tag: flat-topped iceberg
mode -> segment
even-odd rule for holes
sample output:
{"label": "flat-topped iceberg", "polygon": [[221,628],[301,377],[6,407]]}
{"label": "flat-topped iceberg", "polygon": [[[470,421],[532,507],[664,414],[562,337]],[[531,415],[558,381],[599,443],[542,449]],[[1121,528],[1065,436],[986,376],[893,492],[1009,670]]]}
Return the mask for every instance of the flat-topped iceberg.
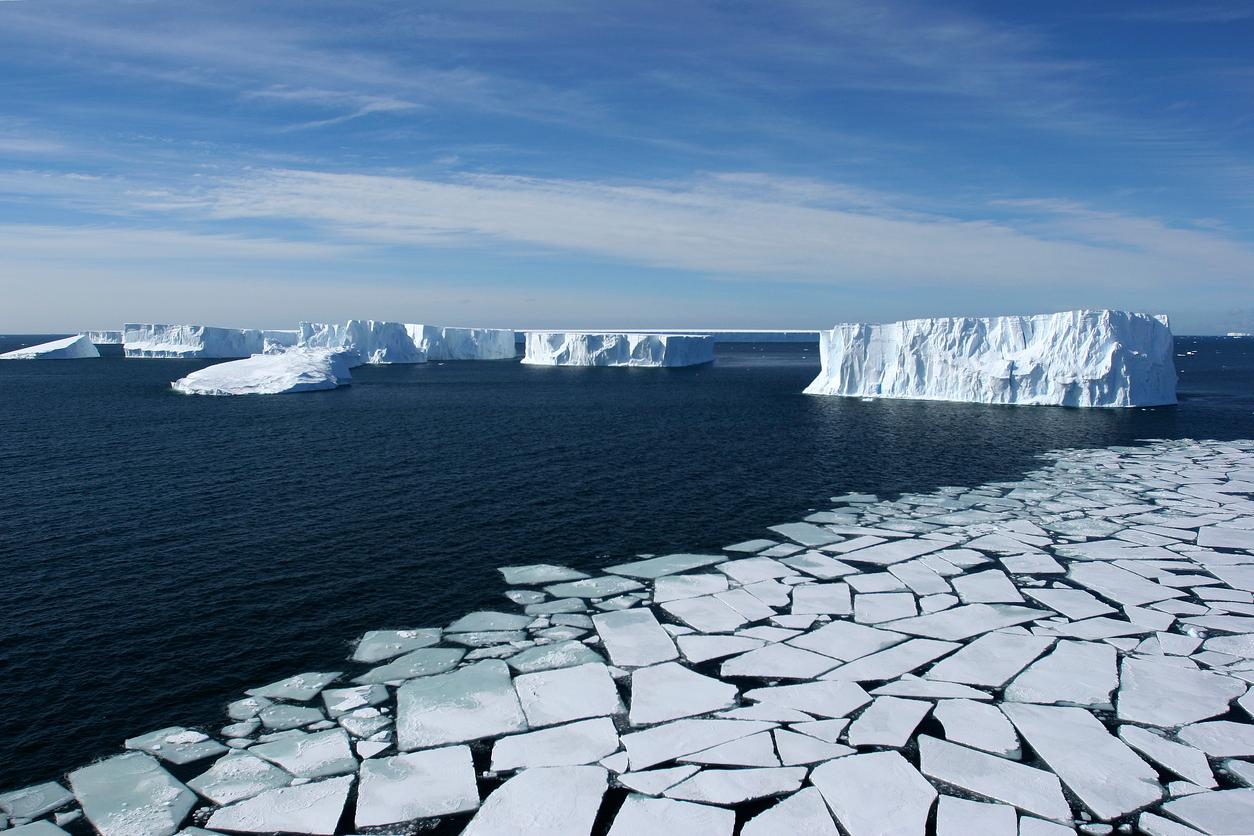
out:
{"label": "flat-topped iceberg", "polygon": [[274,394],[327,390],[351,383],[350,355],[338,351],[296,348],[277,354],[257,354],[245,359],[216,364],[194,372],[172,383],[171,387],[182,394],[215,395]]}
{"label": "flat-topped iceberg", "polygon": [[257,329],[239,329],[200,325],[131,324],[123,325],[123,344],[126,357],[147,358],[201,359],[208,358],[243,358],[264,351],[265,332]]}
{"label": "flat-topped iceberg", "polygon": [[119,345],[123,344],[123,332],[119,330],[90,330],[81,332],[81,336],[86,336],[91,343],[98,345]]}
{"label": "flat-topped iceberg", "polygon": [[516,336],[514,330],[502,329],[436,326],[421,324],[407,324],[405,328],[419,349],[432,361],[513,359],[516,355]]}
{"label": "flat-topped iceberg", "polygon": [[1173,337],[1165,318],[1113,310],[1084,310],[1032,316],[966,317],[911,320],[880,325],[846,324],[820,334],[821,373],[805,390],[808,394],[978,402],[982,403],[1092,407],[1156,406],[1176,403],[1176,376],[1173,361]]}
{"label": "flat-topped iceberg", "polygon": [[91,340],[81,334],[75,336],[56,340],[0,354],[0,359],[73,359],[98,358],[100,354]]}
{"label": "flat-topped iceberg", "polygon": [[327,349],[349,352],[356,355],[358,359],[352,365],[369,364],[409,364],[426,362],[426,355],[416,344],[408,332],[405,324],[397,322],[352,319],[344,323],[321,323],[301,322],[298,343],[299,347]]}
{"label": "flat-topped iceberg", "polygon": [[709,335],[673,334],[562,332],[530,332],[526,332],[524,364],[558,366],[596,366],[675,367],[705,364],[714,361],[714,341]]}

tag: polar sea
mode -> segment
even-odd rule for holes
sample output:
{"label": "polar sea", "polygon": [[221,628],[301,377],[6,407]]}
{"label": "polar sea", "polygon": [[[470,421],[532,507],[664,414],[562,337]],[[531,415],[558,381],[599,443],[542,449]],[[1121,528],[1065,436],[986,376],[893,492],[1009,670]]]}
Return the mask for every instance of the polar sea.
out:
{"label": "polar sea", "polygon": [[[203,398],[176,395],[168,383],[211,361],[104,359],[0,362],[0,672],[0,788],[46,780],[117,748],[124,737],[149,728],[203,723],[243,690],[298,670],[333,670],[365,630],[439,625],[475,608],[501,606],[499,565],[549,562],[591,570],[641,554],[717,549],[827,505],[828,496],[849,492],[894,494],[1017,478],[1049,450],[1130,444],[1148,438],[1254,438],[1254,339],[1176,338],[1180,405],[1158,409],[1092,410],[810,397],[800,393],[818,371],[817,347],[803,344],[721,344],[714,365],[680,369],[542,368],[505,361],[355,368],[352,385],[334,391],[275,397]],[[0,352],[51,339],[51,335],[0,336]]]}

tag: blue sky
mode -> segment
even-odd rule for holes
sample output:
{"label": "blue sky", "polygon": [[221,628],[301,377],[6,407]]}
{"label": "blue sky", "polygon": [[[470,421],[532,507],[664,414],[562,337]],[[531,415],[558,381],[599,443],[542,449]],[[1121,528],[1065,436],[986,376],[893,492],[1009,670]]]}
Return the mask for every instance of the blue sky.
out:
{"label": "blue sky", "polygon": [[57,331],[149,320],[280,327],[302,319],[370,318],[525,327],[828,327],[835,322],[1109,306],[1170,313],[1179,334],[1254,329],[1254,9],[1250,2],[1021,3],[810,0],[435,2],[73,2],[0,0],[0,332]]}

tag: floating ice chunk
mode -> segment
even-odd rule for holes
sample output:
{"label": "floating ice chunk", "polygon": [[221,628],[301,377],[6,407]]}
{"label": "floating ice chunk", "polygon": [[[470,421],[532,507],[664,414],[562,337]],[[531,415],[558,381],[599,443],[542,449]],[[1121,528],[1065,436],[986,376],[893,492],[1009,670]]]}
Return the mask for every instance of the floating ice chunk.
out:
{"label": "floating ice chunk", "polygon": [[619,737],[612,720],[606,716],[496,739],[492,752],[491,770],[496,771],[587,764],[595,762],[619,749]]}
{"label": "floating ice chunk", "polygon": [[693,663],[697,663],[742,653],[761,647],[764,643],[757,639],[729,636],[682,635],[677,638],[678,645],[685,659]]}
{"label": "floating ice chunk", "polygon": [[85,334],[60,339],[0,354],[0,360],[46,360],[99,358],[100,354],[91,340]]}
{"label": "floating ice chunk", "polygon": [[681,762],[709,765],[760,767],[775,767],[780,766],[771,733],[766,731],[720,745],[681,758]]}
{"label": "floating ice chunk", "polygon": [[803,636],[788,640],[788,644],[844,661],[849,661],[860,658],[906,640],[904,635],[847,621],[834,621]]}
{"label": "floating ice chunk", "polygon": [[725,632],[734,630],[747,623],[747,619],[737,611],[713,596],[709,595],[666,602],[661,605],[665,611],[694,629],[704,633]]}
{"label": "floating ice chunk", "polygon": [[1201,787],[1208,788],[1216,786],[1216,782],[1206,757],[1202,752],[1190,746],[1175,742],[1141,727],[1130,725],[1121,725],[1118,730],[1119,737],[1132,748],[1164,768]]}
{"label": "floating ice chunk", "polygon": [[266,833],[278,832],[327,836],[336,832],[354,777],[347,775],[327,780],[269,790],[254,797],[214,811],[206,824],[209,829],[235,832]]}
{"label": "floating ice chunk", "polygon": [[426,629],[372,631],[364,634],[359,641],[352,657],[355,662],[373,663],[392,658],[411,651],[434,645],[440,641],[442,631],[438,628],[424,628]]}
{"label": "floating ice chunk", "polygon": [[766,678],[811,679],[836,666],[837,662],[832,658],[785,644],[770,644],[732,658],[722,663],[720,675],[724,677],[735,676]]}
{"label": "floating ice chunk", "polygon": [[814,768],[810,781],[820,791],[842,828],[852,836],[883,836],[887,834],[924,834],[932,805],[937,796],[936,791],[913,766],[896,752],[877,752],[839,758]]}
{"label": "floating ice chunk", "polygon": [[189,763],[226,752],[226,747],[202,733],[181,727],[170,727],[126,740],[124,744],[127,749],[144,751],[176,765]]}
{"label": "floating ice chunk", "polygon": [[775,723],[756,721],[715,719],[711,720],[679,720],[644,730],[623,735],[622,742],[629,753],[631,770],[641,770],[657,764],[774,728]]}
{"label": "floating ice chunk", "polygon": [[465,655],[465,650],[453,648],[426,647],[405,654],[384,665],[374,668],[366,673],[354,678],[354,682],[362,684],[377,684],[411,679],[443,673],[456,667]]}
{"label": "floating ice chunk", "polygon": [[1057,777],[1051,773],[921,734],[918,739],[920,755],[920,768],[924,775],[992,800],[1004,802],[1047,819],[1070,822],[1071,811],[1064,797]]}
{"label": "floating ice chunk", "polygon": [[403,751],[468,741],[525,730],[527,725],[506,664],[498,660],[484,660],[452,672],[408,681],[399,688],[397,696],[397,732],[398,748]]}
{"label": "floating ice chunk", "polygon": [[1186,592],[1155,583],[1114,564],[1096,563],[1072,563],[1067,574],[1073,581],[1105,597],[1126,606],[1136,606],[1185,596]]}
{"label": "floating ice chunk", "polygon": [[230,703],[227,708],[227,715],[233,719],[241,721],[253,718],[264,708],[271,704],[270,700],[263,697],[249,697]]}
{"label": "floating ice chunk", "polygon": [[506,781],[484,801],[479,811],[463,832],[463,836],[588,836],[592,829],[607,786],[607,770],[596,766],[568,766],[524,770]]}
{"label": "floating ice chunk", "polygon": [[836,826],[819,790],[812,786],[789,796],[772,807],[750,819],[741,830],[741,836],[776,836],[780,834],[795,834],[799,836],[838,836]]}
{"label": "floating ice chunk", "polygon": [[949,583],[939,574],[920,559],[894,565],[889,568],[889,572],[899,579],[917,595],[947,594],[951,591]]}
{"label": "floating ice chunk", "polygon": [[1052,638],[1001,632],[990,632],[972,641],[956,653],[938,663],[924,676],[928,679],[993,687],[1000,687],[1053,644]]}
{"label": "floating ice chunk", "polygon": [[558,598],[600,598],[643,589],[643,584],[632,579],[610,575],[550,585],[544,589],[547,593]]}
{"label": "floating ice chunk", "polygon": [[913,639],[906,642],[844,664],[825,674],[822,678],[857,681],[876,681],[893,679],[918,668],[961,647],[959,643],[921,639]]}
{"label": "floating ice chunk", "polygon": [[1254,820],[1254,789],[1233,789],[1196,794],[1174,800],[1163,805],[1162,810],[1207,833],[1214,834],[1235,834],[1248,833]]}
{"label": "floating ice chunk", "polygon": [[847,739],[850,746],[884,746],[898,748],[905,746],[914,730],[932,708],[931,702],[882,696],[875,699],[850,726]]}
{"label": "floating ice chunk", "polygon": [[769,529],[804,546],[815,547],[831,544],[845,539],[842,535],[836,534],[829,529],[806,522],[799,522],[773,526]]}
{"label": "floating ice chunk", "polygon": [[68,836],[67,832],[51,822],[46,820],[42,820],[23,825],[4,831],[7,836]]}
{"label": "floating ice chunk", "polygon": [[593,617],[593,622],[614,664],[627,667],[640,667],[677,659],[678,652],[670,636],[661,626],[652,612],[647,609],[633,609],[599,614]]}
{"label": "floating ice chunk", "polygon": [[954,578],[953,586],[962,601],[967,604],[980,603],[1021,603],[1024,599],[1006,574],[998,570],[988,570]]}
{"label": "floating ice chunk", "polygon": [[775,740],[775,745],[784,766],[812,764],[855,753],[855,749],[832,742],[826,741],[807,734],[778,729],[773,732]]}
{"label": "floating ice chunk", "polygon": [[932,714],[943,726],[948,741],[1006,757],[1017,757],[1020,752],[1020,743],[1015,730],[1003,714],[991,705],[966,699],[949,699],[939,701]]}
{"label": "floating ice chunk", "polygon": [[366,761],[361,766],[354,826],[361,828],[400,823],[420,819],[454,814],[476,809],[480,803],[474,767],[469,747],[463,745],[422,751]]}
{"label": "floating ice chunk", "polygon": [[1197,545],[1206,548],[1220,548],[1254,550],[1254,529],[1229,527],[1218,525],[1210,525],[1199,528],[1198,532]]}
{"label": "floating ice chunk", "polygon": [[856,621],[863,624],[875,624],[915,616],[918,612],[914,594],[907,592],[890,592],[888,593],[859,594],[854,603],[854,616]]}
{"label": "floating ice chunk", "polygon": [[850,592],[849,587],[842,583],[822,583],[820,584],[804,584],[793,588],[791,612],[795,614],[815,614],[848,615],[852,612]]}
{"label": "floating ice chunk", "polygon": [[770,768],[706,769],[665,791],[665,795],[670,798],[724,805],[732,805],[755,799],[791,793],[799,789],[807,771],[805,767],[768,767]]}
{"label": "floating ice chunk", "polygon": [[288,785],[293,777],[270,763],[246,752],[230,752],[218,760],[205,772],[188,782],[188,786],[198,794],[218,805],[224,805],[255,796],[267,790]]}
{"label": "floating ice chunk", "polygon": [[537,585],[589,578],[588,574],[566,567],[549,564],[531,564],[533,565],[509,566],[499,568],[506,582],[511,585]]}
{"label": "floating ice chunk", "polygon": [[789,729],[829,743],[837,743],[850,721],[845,718],[832,719],[818,720],[792,723]]}
{"label": "floating ice chunk", "polygon": [[448,327],[420,324],[406,324],[405,329],[419,349],[431,361],[496,360],[514,359],[517,354],[515,331],[507,329]]}
{"label": "floating ice chunk", "polygon": [[903,539],[870,546],[865,548],[843,552],[842,557],[845,561],[867,563],[885,566],[901,562],[945,548],[948,544],[942,541],[910,538]]}
{"label": "floating ice chunk", "polygon": [[629,720],[632,725],[646,725],[709,712],[735,705],[738,689],[734,686],[697,673],[676,662],[668,662],[659,665],[638,669],[633,672],[631,682],[631,704]]}
{"label": "floating ice chunk", "polygon": [[468,614],[458,619],[446,629],[445,633],[454,633],[520,630],[527,628],[533,622],[531,617],[509,613],[486,611],[481,611]]}
{"label": "floating ice chunk", "polygon": [[644,834],[683,834],[687,836],[731,836],[735,823],[735,812],[712,806],[668,799],[658,799],[634,794],[628,796],[619,810],[608,836],[640,836]]}
{"label": "floating ice chunk", "polygon": [[1035,752],[1076,796],[1100,819],[1109,820],[1161,800],[1163,793],[1156,771],[1122,742],[1107,732],[1103,724],[1082,708],[1005,703],[1000,707]]}
{"label": "floating ice chunk", "polygon": [[74,800],[74,795],[56,782],[48,782],[0,794],[0,810],[12,818],[33,819],[62,807]]}
{"label": "floating ice chunk", "polygon": [[697,365],[714,362],[714,341],[710,335],[625,333],[539,332],[528,331],[526,335],[523,364],[555,366],[608,366],[667,367]]}
{"label": "floating ice chunk", "polygon": [[101,836],[171,836],[196,802],[195,795],[165,770],[148,753],[132,752],[107,759],[71,772],[68,777],[72,789],[86,817]]}
{"label": "floating ice chunk", "polygon": [[1014,808],[1006,805],[977,802],[952,796],[942,795],[938,799],[936,827],[937,836],[1019,836],[1018,818]]}
{"label": "floating ice chunk", "polygon": [[1245,693],[1246,683],[1221,674],[1182,668],[1164,661],[1126,657],[1122,664],[1122,674],[1117,703],[1117,713],[1120,720],[1164,727],[1173,727],[1227,713],[1230,701]]}
{"label": "floating ice chunk", "polygon": [[348,735],[343,729],[333,729],[312,734],[292,736],[251,747],[248,751],[281,767],[293,775],[303,778],[315,778],[343,774],[357,770],[357,762],[353,756]]}
{"label": "floating ice chunk", "polygon": [[1119,683],[1116,667],[1116,650],[1105,643],[1060,641],[1052,652],[1031,665],[1005,688],[1004,698],[1011,702],[1056,703],[1086,706],[1105,707],[1110,705],[1110,694]]}
{"label": "floating ice chunk", "polygon": [[654,602],[659,604],[679,600],[699,597],[728,590],[728,581],[725,575],[719,574],[693,574],[689,575],[677,575],[659,578],[654,585]]}
{"label": "floating ice chunk", "polygon": [[743,696],[747,700],[794,709],[821,717],[840,718],[870,702],[871,698],[862,687],[853,682],[841,681],[822,681],[790,685],[774,686],[749,690]]}
{"label": "floating ice chunk", "polygon": [[304,702],[311,700],[333,681],[340,676],[340,672],[327,672],[323,673],[302,673],[259,688],[246,691],[249,696]]}
{"label": "floating ice chunk", "polygon": [[1254,725],[1229,721],[1210,721],[1185,726],[1176,734],[1180,740],[1201,750],[1212,757],[1245,757],[1254,755]]}
{"label": "floating ice chunk", "polygon": [[625,709],[620,701],[617,689],[606,666],[601,662],[520,675],[513,681],[524,713],[531,726],[546,726],[578,719],[622,713]]}
{"label": "floating ice chunk", "polygon": [[351,383],[351,373],[344,355],[329,351],[293,349],[279,354],[255,354],[248,358],[215,364],[193,372],[171,383],[171,387],[182,394],[222,396],[235,395],[266,395],[328,390]]}
{"label": "floating ice chunk", "polygon": [[1056,588],[1026,589],[1025,594],[1071,619],[1084,619],[1094,616],[1106,615],[1117,611],[1089,593],[1081,590]]}
{"label": "floating ice chunk", "polygon": [[820,333],[821,373],[806,389],[807,394],[1087,407],[1127,407],[1175,404],[1176,381],[1171,332],[1165,321],[1144,314],[1105,310],[1065,312],[1045,315],[919,319],[878,325],[846,324]]}
{"label": "floating ice chunk", "polygon": [[311,706],[302,706],[282,704],[268,706],[258,714],[258,718],[267,730],[283,730],[303,727],[327,719],[321,710]]}
{"label": "floating ice chunk", "polygon": [[637,792],[653,796],[660,795],[663,791],[696,773],[700,767],[693,765],[685,765],[665,769],[623,773],[617,776],[617,781],[624,786]]}
{"label": "floating ice chunk", "polygon": [[955,641],[966,639],[976,635],[1046,617],[1048,613],[1042,610],[1005,604],[970,604],[925,615],[893,621],[891,630],[931,638]]}
{"label": "floating ice chunk", "polygon": [[957,699],[990,700],[992,695],[984,691],[961,684],[921,679],[912,675],[908,675],[873,689],[871,693],[876,696],[895,696],[928,699]]}
{"label": "floating ice chunk", "polygon": [[727,551],[753,553],[778,545],[777,541],[764,539],[753,539],[728,546],[722,550]]}
{"label": "floating ice chunk", "polygon": [[780,559],[782,564],[796,570],[823,580],[828,580],[838,578],[857,573],[857,569],[845,563],[814,551],[808,551],[804,553]]}
{"label": "floating ice chunk", "polygon": [[723,562],[726,558],[722,555],[709,555],[680,553],[610,566],[605,569],[607,572],[639,578],[656,579]]}
{"label": "floating ice chunk", "polygon": [[333,718],[362,707],[377,705],[388,700],[389,696],[387,689],[381,685],[366,685],[349,688],[325,690],[322,694],[329,716]]}
{"label": "floating ice chunk", "polygon": [[776,614],[773,609],[747,590],[762,583],[774,583],[771,581],[755,583],[740,589],[731,589],[725,592],[716,593],[713,597],[735,610],[751,622],[771,617]]}
{"label": "floating ice chunk", "polygon": [[508,666],[521,673],[530,673],[545,670],[595,663],[604,663],[604,659],[582,642],[571,640],[528,648],[508,658]]}

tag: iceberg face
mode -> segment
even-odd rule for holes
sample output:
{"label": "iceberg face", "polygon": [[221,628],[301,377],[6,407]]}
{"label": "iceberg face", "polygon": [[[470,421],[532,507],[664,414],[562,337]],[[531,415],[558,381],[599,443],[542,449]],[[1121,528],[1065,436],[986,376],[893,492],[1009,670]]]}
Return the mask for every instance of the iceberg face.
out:
{"label": "iceberg face", "polygon": [[320,349],[306,349],[296,348],[277,354],[257,354],[246,359],[227,362],[206,367],[173,382],[171,387],[182,394],[215,395],[272,394],[326,390],[351,383],[350,360],[353,356],[343,352]]}
{"label": "iceberg face", "polygon": [[714,339],[708,335],[620,333],[548,332],[526,332],[524,364],[559,366],[600,366],[673,367],[697,365],[714,362]]}
{"label": "iceberg face", "polygon": [[432,326],[423,324],[409,324],[404,326],[412,339],[431,361],[513,359],[516,355],[516,336],[514,330],[498,329]]}
{"label": "iceberg face", "polygon": [[1029,316],[921,319],[879,325],[843,324],[820,334],[821,373],[804,391],[809,394],[976,402],[980,403],[1093,407],[1134,407],[1176,404],[1176,377],[1173,360],[1173,337],[1165,318],[1104,309]]}
{"label": "iceberg face", "polygon": [[331,349],[355,354],[358,359],[352,365],[369,364],[425,363],[426,355],[416,344],[404,323],[369,320],[348,320],[345,324],[301,322],[297,345],[303,348]]}
{"label": "iceberg face", "polygon": [[0,360],[25,359],[72,359],[99,358],[100,354],[91,340],[86,335],[79,335],[57,340],[0,354]]}
{"label": "iceberg face", "polygon": [[126,324],[122,327],[125,357],[190,359],[213,358],[243,358],[264,350],[264,332],[256,329],[238,329],[199,325]]}
{"label": "iceberg face", "polygon": [[82,332],[82,335],[87,337],[90,342],[97,345],[119,345],[123,344],[123,332],[119,330],[91,330]]}

